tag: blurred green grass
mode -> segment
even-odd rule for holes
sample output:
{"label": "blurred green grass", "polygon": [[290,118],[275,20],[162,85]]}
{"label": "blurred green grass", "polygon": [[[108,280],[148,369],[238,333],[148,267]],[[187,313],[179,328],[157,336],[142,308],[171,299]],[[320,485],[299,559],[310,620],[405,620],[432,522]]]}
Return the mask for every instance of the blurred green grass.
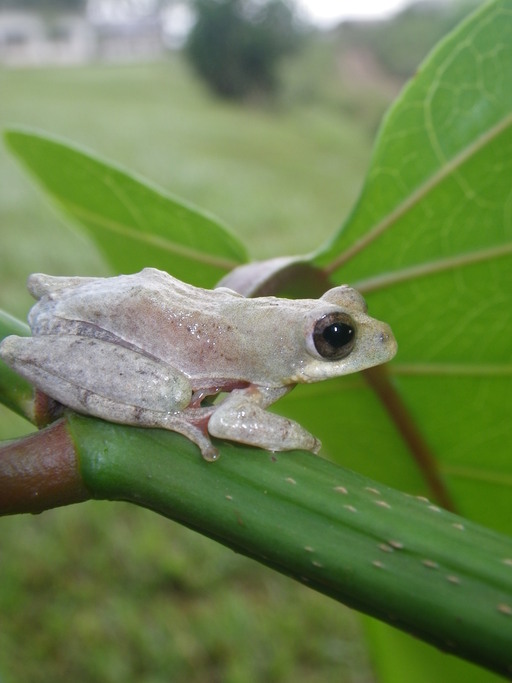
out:
{"label": "blurred green grass", "polygon": [[[300,681],[305,683],[372,679],[354,616],[335,603],[147,511],[121,504],[89,503],[36,516],[1,519],[0,584],[0,677],[3,683],[51,681],[199,682]],[[273,109],[243,109],[211,99],[176,56],[166,64],[0,71],[0,126],[27,125],[68,138],[120,163],[219,216],[246,241],[254,259],[313,250],[336,229],[355,200],[370,153],[371,140],[363,125],[330,102],[328,106],[305,101],[300,104],[282,103]],[[108,274],[107,266],[79,230],[70,230],[51,209],[2,146],[0,150],[0,306],[24,319],[31,302],[24,285],[29,272],[94,275]],[[4,411],[0,416],[0,429],[10,437],[28,430],[26,424]]]}
{"label": "blurred green grass", "polygon": [[0,571],[0,669],[3,683],[26,681],[33,683],[71,681],[96,683],[125,681],[150,682],[291,682],[317,683],[333,681],[371,680],[357,622],[349,611],[333,602],[148,511],[124,504],[88,503],[34,517],[3,518],[0,536],[2,545]]}

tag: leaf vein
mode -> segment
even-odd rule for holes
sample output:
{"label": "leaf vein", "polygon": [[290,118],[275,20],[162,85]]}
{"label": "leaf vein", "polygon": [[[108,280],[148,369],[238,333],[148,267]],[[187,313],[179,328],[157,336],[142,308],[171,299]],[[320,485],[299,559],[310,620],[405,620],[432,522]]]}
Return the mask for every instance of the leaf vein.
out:
{"label": "leaf vein", "polygon": [[80,206],[61,199],[62,204],[67,211],[82,221],[87,221],[98,227],[106,229],[112,232],[146,244],[150,244],[173,254],[179,255],[203,263],[230,270],[240,264],[236,261],[231,259],[214,256],[185,245],[174,242],[166,238],[153,234],[146,233],[142,234],[136,230],[130,228],[125,224],[109,219],[104,218],[95,212],[87,210]]}
{"label": "leaf vein", "polygon": [[413,376],[426,375],[431,376],[435,375],[439,376],[468,377],[508,377],[512,376],[512,364],[489,364],[455,363],[449,362],[445,363],[423,362],[416,363],[391,363],[389,366],[390,373],[399,376]]}
{"label": "leaf vein", "polygon": [[512,255],[512,243],[501,244],[482,249],[455,255],[446,258],[419,264],[393,272],[384,274],[354,282],[354,286],[363,294],[404,282],[449,270]]}
{"label": "leaf vein", "polygon": [[443,167],[438,169],[438,171],[428,178],[363,236],[346,249],[333,261],[325,266],[326,273],[331,274],[367,247],[391,227],[411,209],[422,200],[444,180],[459,169],[464,163],[477,153],[496,137],[512,126],[512,112],[477,138],[469,145],[457,154]]}

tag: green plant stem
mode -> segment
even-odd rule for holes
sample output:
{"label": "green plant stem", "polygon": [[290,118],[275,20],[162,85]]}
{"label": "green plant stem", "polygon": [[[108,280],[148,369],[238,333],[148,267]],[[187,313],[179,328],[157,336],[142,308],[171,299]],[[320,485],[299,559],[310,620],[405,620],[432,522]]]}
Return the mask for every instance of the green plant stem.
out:
{"label": "green plant stem", "polygon": [[440,648],[505,675],[512,675],[512,540],[470,522],[427,502],[387,488],[317,457],[300,452],[273,454],[247,448],[223,446],[221,459],[214,464],[203,462],[193,444],[178,435],[162,431],[123,427],[70,414],[69,428],[78,449],[84,483],[95,498],[131,501],[180,522],[311,587],[353,607],[414,634]]}
{"label": "green plant stem", "polygon": [[[34,392],[33,388],[27,381],[23,379],[0,360],[0,395],[2,398],[2,403],[18,414],[34,422]],[[28,326],[2,310],[0,310],[0,341],[8,335],[15,334],[19,336],[26,336],[30,334],[30,330]]]}
{"label": "green plant stem", "polygon": [[175,433],[121,426],[69,413],[66,418],[31,436],[3,446],[0,450],[0,514],[37,511],[90,499],[127,500],[169,517],[344,603],[413,634],[443,649],[505,675],[512,674],[512,540],[449,513],[423,499],[397,492],[315,456],[301,452],[270,454],[259,450],[223,445],[220,461],[206,464],[193,444]]}

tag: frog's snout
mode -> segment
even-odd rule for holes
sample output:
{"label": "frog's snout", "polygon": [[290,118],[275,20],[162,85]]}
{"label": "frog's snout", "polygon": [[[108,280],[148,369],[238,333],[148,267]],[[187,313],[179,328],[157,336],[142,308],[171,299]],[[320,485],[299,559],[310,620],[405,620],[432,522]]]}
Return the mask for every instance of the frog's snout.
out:
{"label": "frog's snout", "polygon": [[395,356],[398,347],[397,342],[390,327],[386,323],[382,323],[382,327],[378,334],[377,339],[381,346],[381,348],[386,349],[386,359],[391,360]]}

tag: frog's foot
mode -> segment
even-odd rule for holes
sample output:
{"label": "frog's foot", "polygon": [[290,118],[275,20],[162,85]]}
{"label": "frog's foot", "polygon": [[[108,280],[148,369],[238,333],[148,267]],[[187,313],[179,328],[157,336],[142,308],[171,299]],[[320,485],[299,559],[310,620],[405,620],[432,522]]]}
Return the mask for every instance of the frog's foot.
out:
{"label": "frog's foot", "polygon": [[149,428],[161,428],[179,433],[187,438],[198,446],[204,459],[210,462],[217,460],[219,456],[218,450],[212,444],[206,428],[210,416],[214,407],[192,409],[184,412],[164,412],[138,408],[135,415],[126,415],[130,419],[121,421]]}
{"label": "frog's foot", "polygon": [[208,423],[208,431],[213,436],[259,447],[270,451],[307,450],[318,453],[322,443],[293,420],[265,411],[265,407],[269,405],[289,391],[291,387],[269,389],[252,386],[246,389],[233,391],[222,403],[217,406]]}
{"label": "frog's foot", "polygon": [[199,448],[204,459],[210,462],[217,460],[219,456],[218,450],[212,445],[207,428],[208,422],[214,409],[213,405],[203,408],[187,409],[183,414],[177,415],[167,415],[164,423],[159,426],[173,430],[183,435],[196,444]]}
{"label": "frog's foot", "polygon": [[211,462],[217,460],[219,456],[218,450],[213,445],[207,433],[202,429],[187,421],[180,417],[169,416],[170,419],[162,421],[157,425],[147,425],[150,426],[160,426],[170,430],[178,432],[190,440],[197,445],[201,452],[202,457],[207,461]]}

